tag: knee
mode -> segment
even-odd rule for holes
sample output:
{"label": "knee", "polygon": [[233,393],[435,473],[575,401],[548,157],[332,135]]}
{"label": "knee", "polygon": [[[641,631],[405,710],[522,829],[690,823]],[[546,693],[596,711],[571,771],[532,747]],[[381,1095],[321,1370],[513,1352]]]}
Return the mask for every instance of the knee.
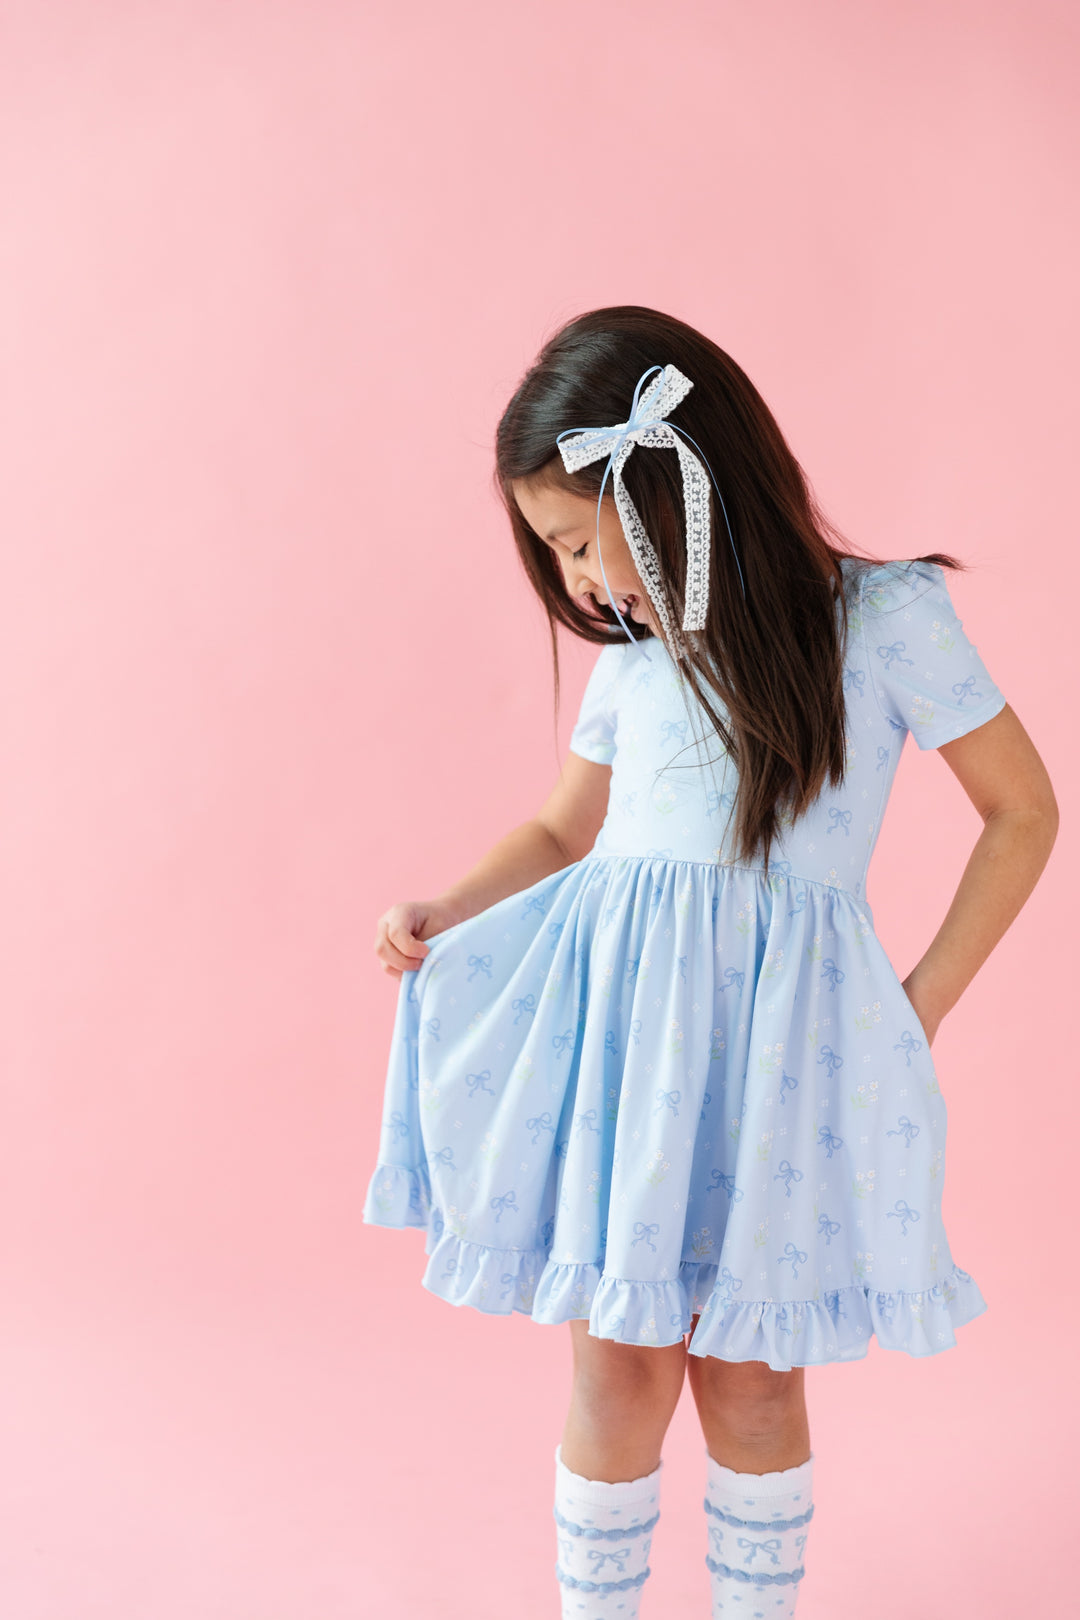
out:
{"label": "knee", "polygon": [[676,1406],[685,1376],[686,1356],[684,1344],[662,1347],[641,1347],[580,1334],[575,1337],[574,1394],[577,1402],[588,1409],[609,1414],[617,1419],[620,1411],[631,1415]]}
{"label": "knee", "polygon": [[689,1374],[697,1403],[703,1414],[730,1434],[751,1443],[786,1431],[794,1418],[804,1411],[804,1369],[798,1368],[783,1372],[775,1371],[762,1362],[728,1363],[713,1357],[691,1357]]}

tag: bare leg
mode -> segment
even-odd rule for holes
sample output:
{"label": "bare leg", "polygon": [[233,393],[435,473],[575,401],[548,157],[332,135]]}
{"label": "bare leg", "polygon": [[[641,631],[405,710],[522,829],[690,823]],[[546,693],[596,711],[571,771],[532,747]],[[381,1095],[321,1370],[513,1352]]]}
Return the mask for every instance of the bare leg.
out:
{"label": "bare leg", "polygon": [[688,1360],[685,1339],[667,1347],[636,1346],[590,1336],[586,1318],[569,1321],[574,1361],[572,1395],[561,1444],[563,1461],[570,1470],[588,1479],[615,1483],[637,1479],[653,1472],[660,1464],[662,1442],[679,1400]]}
{"label": "bare leg", "polygon": [[[687,1373],[709,1454],[723,1466],[740,1473],[761,1474],[800,1466],[810,1458],[810,1439],[804,1389],[804,1368],[778,1373],[763,1362],[727,1362],[715,1357],[700,1357],[687,1353]],[[698,1320],[695,1314],[691,1327],[691,1339]]]}

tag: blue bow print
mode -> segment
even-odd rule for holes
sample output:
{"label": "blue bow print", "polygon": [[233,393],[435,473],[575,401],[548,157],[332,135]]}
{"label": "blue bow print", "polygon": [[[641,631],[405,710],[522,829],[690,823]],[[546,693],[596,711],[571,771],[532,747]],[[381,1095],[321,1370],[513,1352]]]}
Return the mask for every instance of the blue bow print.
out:
{"label": "blue bow print", "polygon": [[618,1049],[616,1044],[614,1031],[609,1029],[606,1033],[605,1038],[605,1051],[609,1052],[613,1055],[618,1055]]}
{"label": "blue bow print", "polygon": [[894,1050],[900,1049],[905,1051],[907,1065],[910,1066],[912,1053],[920,1050],[923,1043],[919,1040],[910,1031],[904,1030],[901,1035],[899,1042],[894,1043]]}
{"label": "blue bow print", "polygon": [[633,1040],[635,1045],[640,1044],[640,1034],[642,1027],[642,1022],[639,1018],[632,1021],[630,1028]]}
{"label": "blue bow print", "polygon": [[844,981],[845,975],[844,970],[840,969],[833,959],[825,958],[822,965],[822,977],[828,981],[830,990],[835,990],[836,986]]}
{"label": "blue bow print", "polygon": [[819,1145],[826,1147],[828,1159],[832,1157],[835,1150],[843,1146],[843,1139],[833,1134],[827,1126],[821,1126],[819,1130]]}
{"label": "blue bow print", "polygon": [[546,904],[546,897],[542,895],[533,895],[528,898],[520,920],[525,920],[533,912],[544,915]]}
{"label": "blue bow print", "polygon": [[774,1179],[781,1179],[785,1181],[785,1190],[786,1196],[791,1197],[791,1184],[793,1180],[797,1182],[803,1180],[803,1174],[800,1170],[793,1168],[788,1160],[780,1160],[779,1173],[774,1175]]}
{"label": "blue bow print", "polygon": [[531,1118],[526,1121],[526,1129],[533,1132],[532,1142],[535,1146],[542,1131],[546,1130],[554,1134],[555,1128],[550,1112],[546,1111],[542,1114]]}
{"label": "blue bow print", "polygon": [[852,817],[852,811],[833,807],[829,809],[829,816],[833,824],[827,830],[828,835],[840,828],[850,837],[850,824]]}
{"label": "blue bow print", "polygon": [[633,1227],[635,1235],[632,1241],[632,1246],[641,1241],[647,1242],[649,1247],[655,1251],[657,1246],[652,1242],[652,1237],[659,1234],[660,1228],[659,1223],[647,1224],[639,1220]]}
{"label": "blue bow print", "polygon": [[587,1129],[599,1134],[599,1128],[595,1123],[597,1116],[596,1108],[592,1108],[574,1116],[574,1122],[578,1129],[579,1137]]}
{"label": "blue bow print", "polygon": [[765,1553],[770,1559],[773,1565],[779,1565],[779,1553],[783,1544],[779,1537],[773,1537],[761,1542],[756,1542],[744,1537],[739,1537],[736,1542],[740,1550],[749,1549],[744,1563],[749,1566],[758,1552]]}
{"label": "blue bow print", "polygon": [[562,921],[557,921],[549,925],[548,932],[551,937],[551,949],[553,950],[558,942],[565,926]]}
{"label": "blue bow print", "polygon": [[623,1573],[625,1569],[625,1562],[631,1550],[628,1546],[607,1551],[595,1549],[589,1551],[588,1558],[594,1567],[593,1572],[598,1574],[608,1560],[612,1562],[619,1572]]}
{"label": "blue bow print", "polygon": [[552,1038],[552,1044],[556,1054],[561,1056],[565,1051],[573,1045],[573,1031],[568,1030],[562,1034]]}
{"label": "blue bow print", "polygon": [[912,1139],[919,1134],[920,1126],[911,1122],[907,1116],[900,1116],[898,1120],[899,1129],[895,1130],[890,1129],[885,1133],[889,1135],[904,1136],[906,1147],[910,1147]]}
{"label": "blue bow print", "polygon": [[886,670],[890,668],[893,660],[910,665],[914,663],[913,659],[901,657],[906,647],[905,642],[898,640],[888,646],[880,646],[876,649],[879,656],[883,658]]}
{"label": "blue bow print", "polygon": [[487,1083],[491,1077],[491,1071],[486,1069],[476,1074],[468,1074],[466,1078],[470,1097],[475,1097],[481,1090],[491,1095],[496,1095]]}
{"label": "blue bow print", "polygon": [[844,678],[845,688],[849,689],[854,688],[861,698],[864,694],[863,690],[866,678],[865,671],[860,669],[845,669]]}
{"label": "blue bow print", "polygon": [[896,1218],[900,1221],[902,1234],[907,1235],[907,1221],[917,1222],[920,1218],[919,1212],[913,1209],[903,1200],[897,1200],[893,1210],[888,1212],[887,1218]]}
{"label": "blue bow print", "polygon": [[827,1078],[831,1079],[837,1069],[843,1065],[843,1060],[841,1056],[835,1053],[830,1045],[823,1045],[820,1050],[818,1058],[818,1063],[826,1063],[828,1067]]}
{"label": "blue bow print", "polygon": [[831,1246],[831,1237],[837,1234],[841,1229],[840,1223],[830,1219],[826,1213],[819,1216],[819,1235],[826,1236],[826,1246]]}
{"label": "blue bow print", "polygon": [[390,1129],[392,1133],[392,1142],[409,1135],[409,1127],[400,1111],[395,1110],[391,1115],[390,1119],[385,1128]]}
{"label": "blue bow print", "polygon": [[723,982],[717,985],[717,989],[723,991],[733,985],[740,989],[744,986],[745,973],[732,966],[726,969],[723,978]]}
{"label": "blue bow print", "polygon": [[520,1213],[516,1201],[516,1195],[515,1190],[511,1189],[506,1194],[493,1197],[490,1202],[490,1207],[496,1211],[496,1221],[500,1220],[502,1212],[508,1209],[514,1212]]}
{"label": "blue bow print", "polygon": [[742,1288],[742,1279],[734,1276],[727,1266],[720,1269],[717,1280],[717,1289],[729,1295],[736,1293]]}
{"label": "blue bow print", "polygon": [[791,1262],[793,1269],[793,1279],[798,1277],[798,1264],[805,1264],[807,1260],[807,1254],[799,1249],[793,1242],[788,1242],[785,1247],[784,1254],[778,1258],[778,1263]]}
{"label": "blue bow print", "polygon": [[512,1009],[516,1015],[513,1021],[516,1025],[523,1014],[531,1015],[535,1013],[537,1005],[535,995],[530,993],[523,997],[517,998],[512,1001]]}
{"label": "blue bow print", "polygon": [[484,972],[490,980],[492,976],[491,970],[492,958],[491,953],[481,955],[474,954],[469,956],[467,964],[472,971],[467,975],[470,981],[474,978],[477,972]]}
{"label": "blue bow print", "polygon": [[962,681],[953,685],[952,690],[961,704],[969,696],[977,699],[982,697],[983,693],[974,691],[975,676],[968,676]]}
{"label": "blue bow print", "polygon": [[707,1191],[723,1189],[727,1194],[731,1202],[741,1201],[744,1195],[743,1190],[736,1186],[734,1175],[726,1175],[717,1168],[713,1168],[712,1172],[713,1180],[706,1189]]}
{"label": "blue bow print", "polygon": [[516,1279],[513,1273],[504,1273],[500,1279],[500,1299],[507,1299],[513,1291],[516,1281]]}
{"label": "blue bow print", "polygon": [[687,722],[668,719],[662,722],[660,729],[661,741],[667,742],[674,739],[681,743],[685,741]]}
{"label": "blue bow print", "polygon": [[453,1157],[454,1150],[449,1144],[430,1156],[430,1161],[433,1165],[438,1164],[444,1165],[449,1168],[455,1168]]}
{"label": "blue bow print", "polygon": [[658,1105],[653,1111],[654,1116],[661,1111],[665,1105],[670,1106],[673,1114],[677,1116],[678,1112],[677,1105],[681,1097],[681,1092],[677,1090],[667,1091],[660,1089],[655,1093],[655,1099]]}
{"label": "blue bow print", "polygon": [[798,1088],[799,1081],[782,1070],[780,1089],[780,1101],[782,1104],[786,1103],[786,1092],[793,1091]]}
{"label": "blue bow print", "polygon": [[434,1040],[439,1041],[441,1038],[439,1034],[440,1024],[440,1020],[435,1016],[424,1021],[422,1027],[425,1033],[429,1034]]}
{"label": "blue bow print", "polygon": [[712,816],[721,808],[729,809],[734,801],[734,794],[729,791],[721,792],[715,789],[709,789],[706,796],[706,810],[708,815]]}

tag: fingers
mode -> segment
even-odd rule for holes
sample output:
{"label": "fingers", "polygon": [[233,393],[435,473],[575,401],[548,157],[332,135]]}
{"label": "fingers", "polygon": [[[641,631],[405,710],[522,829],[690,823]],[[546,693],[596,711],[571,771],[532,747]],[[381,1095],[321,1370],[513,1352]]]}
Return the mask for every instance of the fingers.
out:
{"label": "fingers", "polygon": [[417,919],[410,914],[394,916],[393,911],[380,919],[375,944],[375,952],[380,957],[384,970],[399,979],[404,971],[417,971],[430,948],[411,931],[413,926],[418,926]]}

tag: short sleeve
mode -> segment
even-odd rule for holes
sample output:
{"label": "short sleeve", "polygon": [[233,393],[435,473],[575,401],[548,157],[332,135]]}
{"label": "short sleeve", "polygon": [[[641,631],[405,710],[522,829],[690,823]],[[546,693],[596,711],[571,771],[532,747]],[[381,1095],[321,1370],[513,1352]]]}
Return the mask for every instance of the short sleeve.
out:
{"label": "short sleeve", "polygon": [[862,590],[863,625],[871,679],[883,712],[892,723],[910,730],[920,749],[937,748],[966,734],[994,717],[1007,703],[956,613],[941,565],[916,561],[880,565],[864,574]]}
{"label": "short sleeve", "polygon": [[599,764],[610,764],[616,752],[616,721],[613,690],[623,657],[623,649],[615,644],[602,647],[587,682],[569,744],[571,750],[580,756]]}

